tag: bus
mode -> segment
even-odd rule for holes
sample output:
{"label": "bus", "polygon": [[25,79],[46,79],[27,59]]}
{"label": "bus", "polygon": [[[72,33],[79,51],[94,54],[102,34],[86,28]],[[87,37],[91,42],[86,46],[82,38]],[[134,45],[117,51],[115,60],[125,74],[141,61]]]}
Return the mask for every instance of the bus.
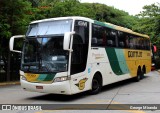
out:
{"label": "bus", "polygon": [[[10,42],[10,51],[21,53],[20,81],[21,85],[24,90],[37,92],[70,95],[90,90],[91,94],[98,94],[103,86],[127,79],[133,78],[137,81],[143,78],[144,74],[145,74],[151,71],[151,52],[150,41],[149,36],[143,34],[137,33],[129,29],[115,25],[110,23],[102,22],[95,20],[89,18],[76,16],[70,17],[60,17],[48,19],[39,20],[31,22],[25,35],[20,35],[11,37]],[[24,38],[24,42],[22,51],[14,50],[14,40],[17,38]]]}

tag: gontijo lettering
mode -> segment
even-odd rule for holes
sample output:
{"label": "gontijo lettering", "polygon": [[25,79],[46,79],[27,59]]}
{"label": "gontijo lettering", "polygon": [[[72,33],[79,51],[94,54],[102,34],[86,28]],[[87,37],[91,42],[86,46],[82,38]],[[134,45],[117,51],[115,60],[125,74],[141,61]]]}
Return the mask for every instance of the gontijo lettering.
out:
{"label": "gontijo lettering", "polygon": [[128,51],[128,57],[142,57],[142,52],[138,51]]}

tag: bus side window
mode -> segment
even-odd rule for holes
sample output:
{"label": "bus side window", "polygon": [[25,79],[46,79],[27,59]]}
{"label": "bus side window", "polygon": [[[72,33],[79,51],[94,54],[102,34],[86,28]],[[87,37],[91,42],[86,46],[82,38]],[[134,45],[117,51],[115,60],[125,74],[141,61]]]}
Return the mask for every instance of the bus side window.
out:
{"label": "bus side window", "polygon": [[130,36],[129,41],[129,48],[131,49],[135,49],[135,45],[134,38],[133,36]]}
{"label": "bus side window", "polygon": [[147,45],[146,50],[150,50],[150,43],[149,39],[146,39],[146,44],[147,42],[146,47]]}
{"label": "bus side window", "polygon": [[129,48],[132,49],[138,49],[139,48],[139,44],[138,39],[136,36],[132,35],[130,35],[129,38]]}
{"label": "bus side window", "polygon": [[107,43],[107,45],[112,47],[113,45],[113,41],[112,40],[108,40]]}
{"label": "bus side window", "polygon": [[95,46],[100,47],[105,47],[106,45],[106,34],[103,26],[95,25],[97,24],[92,24],[92,40],[91,45],[95,47]]}
{"label": "bus side window", "polygon": [[93,46],[96,46],[97,44],[97,38],[96,37],[92,37],[92,41],[91,42]]}
{"label": "bus side window", "polygon": [[137,44],[136,42],[136,49],[141,49],[141,42],[140,37],[137,37],[136,40]]}
{"label": "bus side window", "polygon": [[116,47],[117,46],[116,42],[117,44],[116,39],[116,31],[108,28],[106,28],[107,35],[106,33],[107,41],[107,46],[110,47]]}
{"label": "bus side window", "polygon": [[119,31],[116,33],[118,33],[117,37],[118,35],[118,47],[122,48],[126,47],[126,41],[125,34],[123,32]]}

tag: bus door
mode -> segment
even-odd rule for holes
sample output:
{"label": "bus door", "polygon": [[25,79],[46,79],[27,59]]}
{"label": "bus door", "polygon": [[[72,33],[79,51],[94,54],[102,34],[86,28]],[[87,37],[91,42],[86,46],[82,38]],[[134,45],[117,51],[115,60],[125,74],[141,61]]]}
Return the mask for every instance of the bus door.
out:
{"label": "bus door", "polygon": [[80,20],[76,20],[75,23],[74,29],[75,33],[73,37],[73,44],[72,48],[73,50],[71,58],[71,79],[72,77],[71,84],[71,89],[73,93],[83,91],[84,87],[85,88],[84,84],[86,83],[84,82],[83,81],[81,85],[81,81],[85,80],[86,76],[85,78],[85,73],[87,62],[88,55],[89,41],[89,23],[85,21]]}

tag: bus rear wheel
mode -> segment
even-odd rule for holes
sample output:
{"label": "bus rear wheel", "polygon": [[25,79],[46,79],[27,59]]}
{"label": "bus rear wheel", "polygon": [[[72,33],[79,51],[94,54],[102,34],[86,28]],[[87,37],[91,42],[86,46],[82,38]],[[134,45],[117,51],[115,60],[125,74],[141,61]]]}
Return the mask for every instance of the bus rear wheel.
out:
{"label": "bus rear wheel", "polygon": [[102,85],[102,77],[98,74],[97,74],[93,77],[92,84],[92,89],[90,93],[93,94],[97,94],[101,91]]}
{"label": "bus rear wheel", "polygon": [[137,76],[135,77],[135,81],[138,82],[139,82],[142,76],[142,72],[140,66],[137,71]]}
{"label": "bus rear wheel", "polygon": [[146,74],[146,67],[144,65],[142,69],[141,79],[143,79],[144,78],[144,74]]}

